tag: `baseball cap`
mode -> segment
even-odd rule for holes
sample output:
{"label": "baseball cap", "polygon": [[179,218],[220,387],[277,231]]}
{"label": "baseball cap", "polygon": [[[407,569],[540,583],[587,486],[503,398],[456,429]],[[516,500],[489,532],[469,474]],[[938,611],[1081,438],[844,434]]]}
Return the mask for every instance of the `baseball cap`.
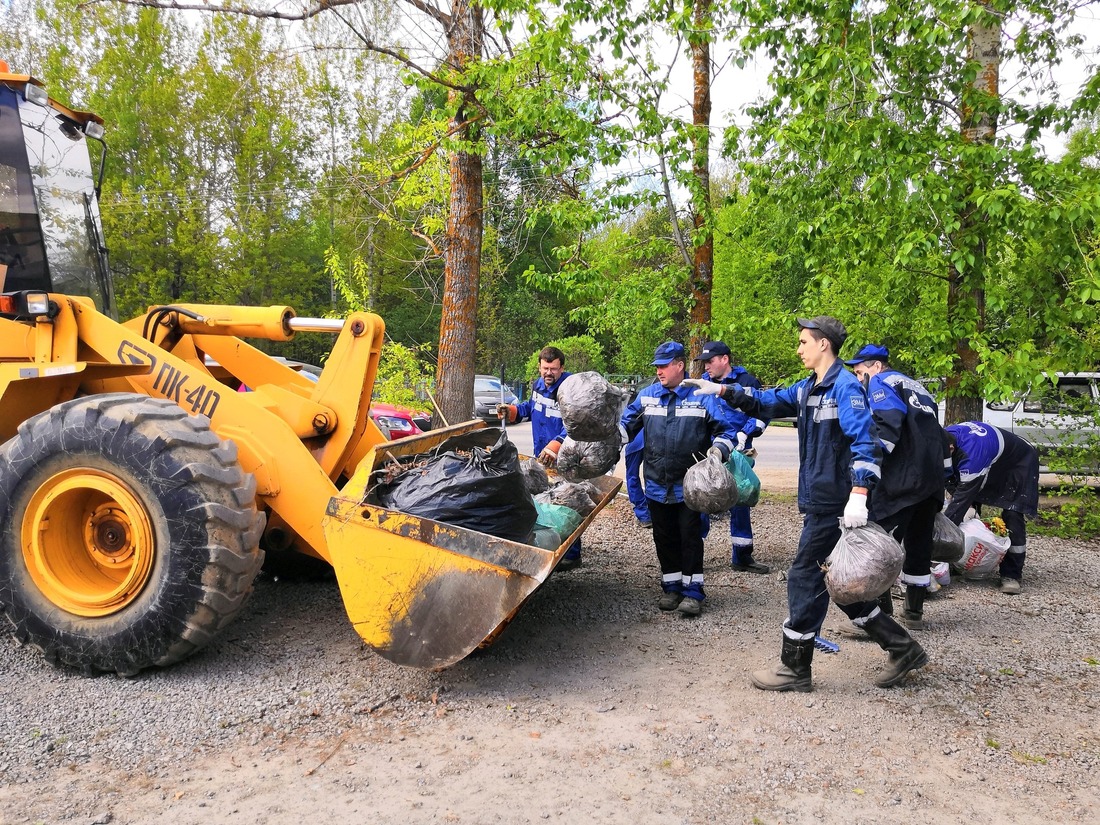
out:
{"label": "baseball cap", "polygon": [[822,315],[809,319],[797,318],[797,323],[800,328],[819,330],[833,345],[834,354],[838,354],[847,336],[846,328],[839,320],[831,316]]}
{"label": "baseball cap", "polygon": [[720,341],[712,341],[706,343],[701,351],[693,360],[696,361],[706,361],[714,357],[723,355],[732,356],[730,348],[724,343]]}
{"label": "baseball cap", "polygon": [[888,348],[882,345],[870,344],[861,348],[853,359],[845,361],[845,365],[854,366],[869,360],[873,360],[888,361],[889,357]]}
{"label": "baseball cap", "polygon": [[682,359],[686,360],[686,351],[682,345],[673,341],[668,341],[657,347],[652,365],[657,366],[664,366],[677,359]]}

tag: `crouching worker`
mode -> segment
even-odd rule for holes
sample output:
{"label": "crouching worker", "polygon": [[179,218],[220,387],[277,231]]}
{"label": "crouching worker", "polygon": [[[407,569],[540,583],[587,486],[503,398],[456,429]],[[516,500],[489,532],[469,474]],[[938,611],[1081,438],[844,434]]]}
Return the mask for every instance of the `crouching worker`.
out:
{"label": "crouching worker", "polygon": [[703,546],[701,514],[688,508],[683,499],[683,483],[686,471],[711,450],[724,462],[731,454],[735,437],[726,415],[714,398],[697,393],[684,384],[687,356],[684,346],[675,342],[667,342],[657,347],[653,363],[658,381],[642,390],[627,407],[620,422],[624,443],[629,443],[643,431],[643,466],[644,484],[656,550],[662,574],[662,595],[658,602],[658,609],[693,617],[700,615],[705,595],[703,584]]}
{"label": "crouching worker", "polygon": [[1026,554],[1026,518],[1037,515],[1039,491],[1039,459],[1035,447],[1013,433],[982,422],[970,421],[947,427],[951,453],[952,471],[948,484],[952,497],[945,511],[946,518],[959,525],[970,507],[979,509],[982,504],[1000,508],[1010,539],[1010,546],[1000,565],[1001,592],[1007,595],[1021,594],[1022,576]]}
{"label": "crouching worker", "polygon": [[[718,395],[734,407],[762,419],[797,416],[800,458],[798,494],[799,511],[803,514],[803,528],[795,558],[788,574],[788,617],[783,625],[780,665],[776,670],[756,670],[751,677],[753,685],[761,690],[811,692],[811,667],[815,638],[828,612],[829,598],[822,565],[841,537],[840,523],[849,528],[864,526],[868,520],[867,496],[880,477],[880,454],[864,389],[857,378],[845,368],[837,355],[847,335],[841,322],[827,315],[810,319],[797,319],[800,328],[798,354],[811,376],[788,387],[762,391],[689,378],[688,383],[699,387],[699,392]],[[837,606],[890,655],[885,669],[875,681],[879,687],[892,687],[929,660],[923,648],[890,616],[881,611],[876,600]]]}
{"label": "crouching worker", "polygon": [[[566,432],[557,399],[558,390],[571,373],[564,370],[565,356],[561,350],[552,346],[547,346],[539,352],[539,375],[534,384],[531,398],[517,405],[501,404],[496,408],[498,417],[507,419],[508,423],[530,420],[532,424],[533,451],[538,461],[551,469],[556,463],[558,453],[566,436]],[[554,569],[564,571],[581,567],[581,542],[579,537],[569,548]]]}

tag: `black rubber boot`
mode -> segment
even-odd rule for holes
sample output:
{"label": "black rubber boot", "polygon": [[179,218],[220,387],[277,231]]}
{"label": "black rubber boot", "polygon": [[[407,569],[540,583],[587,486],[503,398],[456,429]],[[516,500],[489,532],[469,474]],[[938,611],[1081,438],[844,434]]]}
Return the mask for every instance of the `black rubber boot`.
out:
{"label": "black rubber boot", "polygon": [[766,670],[754,671],[751,675],[751,680],[754,686],[761,690],[812,692],[811,664],[814,651],[814,640],[792,640],[784,634],[782,642],[781,657],[781,666],[774,671]]}
{"label": "black rubber boot", "polygon": [[905,595],[902,621],[909,630],[923,630],[923,605],[928,591],[926,587],[907,585]]}
{"label": "black rubber boot", "polygon": [[893,603],[891,591],[888,589],[887,591],[877,597],[877,603],[882,613],[891,616],[893,615]]}
{"label": "black rubber boot", "polygon": [[927,654],[920,644],[911,637],[904,628],[891,617],[879,612],[865,622],[864,627],[871,638],[881,647],[889,653],[887,667],[875,680],[876,685],[883,688],[891,687],[899,683],[908,673],[925,665],[928,661]]}

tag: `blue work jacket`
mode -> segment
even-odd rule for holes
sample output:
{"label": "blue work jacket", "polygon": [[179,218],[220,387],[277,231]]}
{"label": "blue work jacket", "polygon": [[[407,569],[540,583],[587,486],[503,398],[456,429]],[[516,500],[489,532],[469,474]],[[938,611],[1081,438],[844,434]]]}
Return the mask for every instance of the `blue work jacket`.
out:
{"label": "blue work jacket", "polygon": [[812,375],[787,387],[763,391],[734,385],[724,391],[722,396],[728,403],[750,414],[770,421],[776,418],[796,416],[799,436],[799,470],[798,503],[800,513],[841,515],[854,485],[873,490],[881,474],[881,452],[864,389],[858,379],[837,359],[820,382]]}
{"label": "blue work jacket", "polygon": [[[745,449],[751,449],[753,439],[763,433],[767,426],[767,422],[753,417],[738,409],[732,407],[727,404],[725,408],[730,418],[731,424],[735,432],[742,432],[746,434],[747,438]],[[757,389],[762,389],[762,384],[757,377],[740,366],[732,366],[730,373],[721,379],[715,379],[710,376],[708,371],[703,373],[702,378],[724,384],[738,384],[743,387],[751,387]]]}
{"label": "blue work jacket", "polygon": [[643,452],[645,491],[646,497],[662,503],[683,503],[683,481],[686,471],[701,459],[712,445],[720,447],[725,461],[734,448],[735,436],[726,411],[721,408],[722,402],[712,396],[700,394],[682,384],[672,390],[657,383],[640,390],[637,397],[625,410],[620,423],[625,443],[630,443],[639,432],[644,432]]}
{"label": "blue work jacket", "polygon": [[553,386],[548,388],[541,376],[535,381],[531,398],[517,405],[517,421],[530,420],[532,424],[533,452],[537,457],[551,441],[562,442],[567,435],[557,400],[557,393],[562,384],[572,374],[564,371]]}

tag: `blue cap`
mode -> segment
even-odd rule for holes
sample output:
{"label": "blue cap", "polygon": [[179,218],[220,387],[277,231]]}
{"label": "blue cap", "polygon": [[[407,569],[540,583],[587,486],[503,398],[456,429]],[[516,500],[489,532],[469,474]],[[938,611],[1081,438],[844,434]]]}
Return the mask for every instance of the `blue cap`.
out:
{"label": "blue cap", "polygon": [[845,361],[845,365],[854,366],[869,360],[878,360],[886,362],[889,358],[889,353],[887,347],[875,344],[869,344],[861,348],[853,359]]}
{"label": "blue cap", "polygon": [[664,366],[678,359],[687,361],[685,348],[679,343],[672,341],[668,341],[657,347],[652,365],[657,366]]}

